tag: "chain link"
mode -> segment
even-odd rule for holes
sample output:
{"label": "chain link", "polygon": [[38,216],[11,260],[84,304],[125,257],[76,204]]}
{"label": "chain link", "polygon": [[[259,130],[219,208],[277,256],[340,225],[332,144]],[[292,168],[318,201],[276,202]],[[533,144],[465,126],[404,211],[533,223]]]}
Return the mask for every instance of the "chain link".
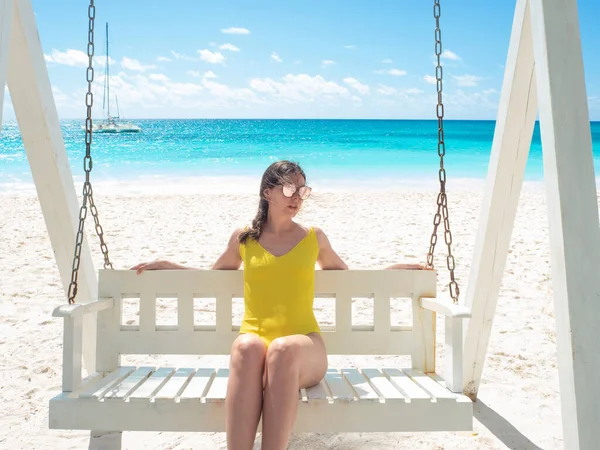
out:
{"label": "chain link", "polygon": [[437,242],[437,231],[438,227],[443,221],[444,231],[444,238],[448,251],[446,262],[450,275],[449,291],[454,304],[457,304],[460,291],[454,275],[455,265],[455,260],[451,250],[452,238],[447,204],[446,185],[446,171],[444,167],[444,157],[446,153],[444,130],[444,107],[442,95],[443,93],[443,69],[441,64],[442,48],[442,41],[440,25],[440,19],[441,13],[440,0],[434,0],[434,6],[433,11],[436,22],[435,37],[435,53],[437,58],[436,73],[436,82],[438,102],[436,109],[436,113],[438,121],[438,142],[437,147],[440,160],[440,168],[438,173],[438,177],[440,184],[440,191],[437,197],[437,210],[433,222],[434,227],[430,240],[430,245],[427,257],[427,268],[434,269],[434,253]]}
{"label": "chain link", "polygon": [[85,180],[83,188],[83,200],[79,216],[79,224],[76,239],[71,279],[68,292],[69,304],[75,303],[75,298],[77,294],[78,273],[85,228],[85,220],[87,216],[89,202],[91,212],[94,219],[96,232],[100,240],[101,250],[104,256],[104,269],[113,268],[108,255],[108,249],[104,241],[104,233],[99,221],[98,212],[94,202],[92,185],[90,181],[90,175],[93,165],[91,153],[92,135],[92,114],[93,100],[92,85],[94,78],[93,60],[94,52],[94,36],[95,10],[94,0],[90,0],[90,4],[88,8],[88,16],[89,20],[87,52],[88,58],[88,67],[86,73],[86,78],[88,85],[88,89],[85,98],[87,113],[85,124],[85,138],[86,154],[83,162],[85,174]]}

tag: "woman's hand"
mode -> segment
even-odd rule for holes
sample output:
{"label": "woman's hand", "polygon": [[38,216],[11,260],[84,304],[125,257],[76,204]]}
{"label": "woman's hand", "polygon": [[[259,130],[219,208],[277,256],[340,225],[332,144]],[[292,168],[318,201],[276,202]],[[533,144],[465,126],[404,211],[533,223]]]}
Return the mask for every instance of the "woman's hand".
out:
{"label": "woman's hand", "polygon": [[419,264],[406,264],[398,263],[400,264],[395,264],[386,268],[386,270],[433,270],[433,268],[429,268],[423,265]]}
{"label": "woman's hand", "polygon": [[147,262],[138,264],[130,268],[130,270],[136,270],[138,275],[145,270],[172,270],[182,268],[175,264],[168,261],[162,260],[154,260],[156,261]]}

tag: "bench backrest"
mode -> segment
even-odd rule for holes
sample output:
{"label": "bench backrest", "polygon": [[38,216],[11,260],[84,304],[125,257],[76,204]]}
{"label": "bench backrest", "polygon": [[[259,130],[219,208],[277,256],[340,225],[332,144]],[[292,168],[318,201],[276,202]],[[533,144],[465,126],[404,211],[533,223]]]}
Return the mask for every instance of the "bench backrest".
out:
{"label": "bench backrest", "polygon": [[[97,349],[97,371],[108,371],[119,365],[119,356],[123,354],[227,355],[240,327],[232,325],[232,298],[243,298],[243,271],[184,270],[170,271],[149,271],[138,275],[133,270],[99,270],[99,298],[113,297],[114,309],[98,312]],[[436,297],[436,275],[433,271],[376,270],[323,271],[317,270],[315,274],[315,297],[331,297],[335,299],[334,326],[320,325],[329,354],[411,355],[413,366],[423,370],[433,368],[435,356],[435,318],[433,314],[422,309],[419,304],[420,297]],[[412,324],[407,326],[392,326],[390,316],[390,302],[392,298],[407,298],[412,304]],[[352,325],[352,298],[373,298],[373,325]],[[194,299],[216,298],[216,320],[211,324],[194,324]],[[173,299],[168,308],[177,310],[175,323],[165,325],[157,324],[157,299]],[[128,299],[135,299],[139,306],[139,313],[131,323],[123,323],[123,311]]]}

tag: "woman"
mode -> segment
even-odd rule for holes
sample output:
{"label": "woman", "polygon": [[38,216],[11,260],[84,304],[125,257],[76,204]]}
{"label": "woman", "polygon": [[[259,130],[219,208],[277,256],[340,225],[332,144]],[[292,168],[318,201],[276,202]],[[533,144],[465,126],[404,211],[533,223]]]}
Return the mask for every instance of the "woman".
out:
{"label": "woman", "polygon": [[[324,376],[328,366],[326,349],[313,312],[315,263],[323,270],[344,270],[349,268],[333,249],[325,233],[319,228],[302,226],[293,220],[304,202],[311,194],[304,172],[298,164],[288,161],[278,161],[269,166],[261,179],[259,209],[250,227],[234,231],[225,250],[211,268],[215,270],[237,270],[244,264],[244,287],[245,313],[239,335],[232,345],[230,361],[230,371],[226,399],[226,431],[229,450],[252,449],[259,421],[262,413],[262,450],[280,450],[286,448],[294,425],[298,404],[298,390],[317,384]],[[140,264],[132,268],[138,271],[188,268],[166,261],[155,261]],[[400,264],[389,267],[399,269],[421,269],[421,266]]]}

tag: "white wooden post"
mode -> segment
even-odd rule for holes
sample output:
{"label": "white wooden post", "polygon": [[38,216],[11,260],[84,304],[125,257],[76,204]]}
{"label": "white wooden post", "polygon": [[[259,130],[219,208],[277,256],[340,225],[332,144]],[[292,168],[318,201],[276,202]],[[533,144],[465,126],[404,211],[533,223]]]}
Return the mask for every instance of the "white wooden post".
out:
{"label": "white wooden post", "polygon": [[462,344],[463,334],[463,319],[445,316],[445,376],[447,388],[453,392],[459,393],[463,393],[463,348]]}
{"label": "white wooden post", "polygon": [[564,440],[566,449],[596,449],[600,440],[600,430],[598,418],[600,413],[600,390],[598,386],[600,367],[600,355],[598,351],[600,312],[600,284],[598,273],[600,266],[600,234],[590,126],[576,0],[530,0],[534,51],[539,97],[541,134],[543,150],[549,221],[550,248],[557,334],[558,358]]}
{"label": "white wooden post", "polygon": [[8,58],[10,41],[10,34],[12,18],[13,0],[0,0],[0,132],[2,128],[4,93],[6,81]]}
{"label": "white wooden post", "polygon": [[472,316],[467,323],[464,344],[463,374],[465,394],[475,399],[478,391],[506,260],[533,133],[537,107],[534,70],[534,62],[529,8],[526,0],[518,0],[516,7],[497,119],[480,220],[466,293],[465,305],[471,309]]}
{"label": "white wooden post", "polygon": [[[62,135],[59,121],[35,20],[30,0],[15,0],[14,4],[7,78],[9,90],[39,199],[63,285],[66,293],[70,282],[74,247],[79,215],[79,207]],[[77,301],[83,303],[95,299],[97,292],[97,278],[87,243],[84,239],[79,272],[78,294]],[[85,366],[90,373],[95,371],[95,352],[96,332],[95,315],[88,315],[83,318],[83,351]],[[82,81],[86,77],[82,71]]]}

